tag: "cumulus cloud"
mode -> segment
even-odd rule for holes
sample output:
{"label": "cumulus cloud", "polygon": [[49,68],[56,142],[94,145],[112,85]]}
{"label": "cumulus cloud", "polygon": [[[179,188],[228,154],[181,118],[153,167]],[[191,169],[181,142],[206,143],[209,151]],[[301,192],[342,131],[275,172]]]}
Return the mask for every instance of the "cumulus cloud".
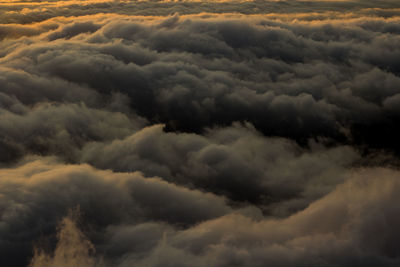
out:
{"label": "cumulus cloud", "polygon": [[309,202],[318,198],[330,191],[333,187],[347,179],[346,168],[355,163],[359,158],[358,152],[347,146],[337,147],[329,149],[319,144],[310,142],[310,150],[302,149],[293,141],[280,138],[265,138],[248,125],[241,126],[237,124],[231,127],[211,130],[205,135],[167,133],[162,130],[162,124],[145,128],[122,140],[115,141],[106,145],[98,142],[87,144],[82,150],[81,161],[103,169],[112,169],[116,171],[125,171],[139,170],[150,176],[157,175],[168,181],[191,187],[198,188],[227,196],[236,201],[248,201],[262,205],[278,203],[272,212],[284,215],[305,207]]}
{"label": "cumulus cloud", "polygon": [[[91,106],[104,105],[104,98],[117,92],[126,96],[132,110],[154,123],[165,123],[168,130],[202,133],[205,128],[220,125],[229,125],[235,121],[249,121],[263,134],[291,138],[304,143],[307,139],[322,136],[331,138],[341,143],[352,142],[358,145],[369,145],[378,148],[399,150],[398,146],[393,144],[398,132],[389,132],[397,122],[396,108],[385,108],[384,102],[399,93],[398,38],[397,30],[398,18],[364,18],[310,23],[306,21],[295,22],[261,16],[247,17],[242,15],[176,16],[166,19],[139,17],[116,16],[111,19],[104,15],[69,19],[64,19],[58,28],[38,36],[8,41],[3,45],[8,53],[1,58],[1,63],[4,68],[2,92],[28,105],[49,100],[54,101],[83,102]],[[343,129],[347,129],[351,136],[344,134]],[[238,36],[237,32],[247,32]]]}
{"label": "cumulus cloud", "polygon": [[[397,214],[400,145],[398,141],[400,116],[400,6],[398,1],[224,1],[118,1],[100,0],[68,1],[2,1],[0,8],[0,265],[9,266],[267,266],[399,266]],[[79,209],[79,215],[69,212]]]}
{"label": "cumulus cloud", "polygon": [[7,147],[1,157],[2,161],[7,162],[14,161],[25,154],[58,155],[69,161],[76,161],[78,151],[86,142],[93,141],[107,141],[126,136],[141,127],[146,121],[138,117],[129,118],[121,112],[114,112],[102,110],[91,109],[82,104],[68,104],[56,105],[48,104],[35,106],[32,110],[22,104],[17,102],[11,104],[11,111],[0,108],[0,143],[2,147]]}
{"label": "cumulus cloud", "polygon": [[[225,199],[211,194],[176,186],[162,181],[158,178],[146,178],[138,172],[125,174],[119,174],[108,171],[98,171],[86,165],[64,165],[39,160],[28,163],[14,169],[2,169],[0,176],[2,220],[1,224],[2,248],[2,265],[11,266],[17,266],[23,264],[32,249],[31,245],[44,235],[53,233],[57,223],[69,210],[79,206],[85,223],[93,226],[93,230],[111,225],[152,222],[167,223],[181,227],[196,223],[228,213],[231,209],[226,203]],[[22,256],[17,258],[8,256],[18,252]]]}
{"label": "cumulus cloud", "polygon": [[[74,256],[85,256],[81,261],[91,262],[100,261],[111,266],[194,266],[263,266],[267,265],[284,266],[307,266],[317,264],[321,266],[395,266],[399,264],[397,240],[399,234],[396,228],[398,221],[398,207],[392,204],[398,202],[399,176],[397,171],[378,169],[363,169],[354,172],[351,179],[326,196],[312,204],[303,211],[284,219],[262,218],[254,210],[246,212],[232,211],[225,215],[221,214],[217,217],[183,229],[161,223],[143,223],[119,224],[112,220],[105,226],[105,230],[98,230],[97,239],[99,251],[97,255],[89,255],[87,252],[93,245],[83,237],[80,231],[68,217],[63,220],[59,235],[59,241],[51,261],[55,262],[60,255],[65,255],[64,259],[70,260]],[[45,259],[49,260],[49,256],[43,255],[34,257],[33,264]],[[74,248],[82,246],[86,249],[76,254]],[[116,202],[113,211],[117,212],[121,209]],[[106,248],[104,253],[99,252]],[[162,207],[168,209],[168,205]]]}

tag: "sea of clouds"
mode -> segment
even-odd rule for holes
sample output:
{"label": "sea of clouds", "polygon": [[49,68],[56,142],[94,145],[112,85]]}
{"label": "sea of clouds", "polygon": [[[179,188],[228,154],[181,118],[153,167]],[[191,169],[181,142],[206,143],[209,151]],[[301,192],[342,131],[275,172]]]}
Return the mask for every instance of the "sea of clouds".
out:
{"label": "sea of clouds", "polygon": [[150,1],[73,0],[69,1],[0,1],[0,266],[56,267],[201,266],[310,266],[333,267],[400,266],[400,162],[400,3],[396,1]]}

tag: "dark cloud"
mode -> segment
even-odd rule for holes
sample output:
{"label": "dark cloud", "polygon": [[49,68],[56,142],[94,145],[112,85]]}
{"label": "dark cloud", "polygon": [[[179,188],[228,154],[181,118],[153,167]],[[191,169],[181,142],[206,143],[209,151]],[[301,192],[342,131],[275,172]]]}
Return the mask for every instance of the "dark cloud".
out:
{"label": "dark cloud", "polygon": [[74,266],[399,266],[398,202],[400,145],[398,141],[400,117],[400,25],[398,1],[125,1],[91,0],[92,1],[0,2],[0,266]]}
{"label": "dark cloud", "polygon": [[[292,138],[303,144],[310,138],[324,136],[343,143],[353,142],[358,145],[370,145],[375,148],[392,149],[398,153],[399,147],[393,144],[399,130],[392,127],[399,122],[394,109],[383,108],[384,101],[399,93],[398,36],[394,27],[399,23],[397,18],[387,19],[362,17],[356,20],[333,21],[313,23],[303,22],[293,23],[261,16],[249,18],[238,15],[224,16],[210,15],[210,18],[174,16],[161,21],[151,18],[136,19],[118,16],[113,19],[102,17],[75,19],[40,37],[5,42],[8,53],[1,60],[4,70],[2,91],[26,104],[49,100],[56,101],[82,101],[91,106],[103,105],[104,97],[117,92],[127,96],[132,110],[154,123],[165,123],[168,130],[202,133],[206,127],[231,124],[236,121],[248,121],[264,134]],[[343,129],[348,129],[353,138],[343,134]],[[372,132],[379,127],[383,132]],[[387,142],[374,141],[384,139],[391,140]],[[394,134],[386,135],[390,128]]]}
{"label": "dark cloud", "polygon": [[36,106],[30,109],[19,102],[13,103],[11,101],[16,99],[5,99],[4,103],[11,102],[8,107],[11,111],[0,107],[0,142],[1,146],[7,147],[2,155],[2,161],[14,161],[20,156],[28,154],[34,154],[47,155],[49,154],[58,155],[69,161],[74,161],[78,156],[80,148],[86,143],[92,141],[101,141],[105,142],[124,137],[143,126],[145,120],[138,117],[133,117],[129,118],[123,113],[88,108],[83,104],[67,104],[59,105],[45,104]]}
{"label": "dark cloud", "polygon": [[157,175],[168,181],[225,195],[236,201],[248,201],[262,205],[276,204],[276,207],[265,207],[269,212],[284,215],[305,207],[311,201],[322,196],[347,178],[345,168],[356,162],[359,156],[351,147],[338,147],[329,149],[314,143],[310,143],[311,151],[305,150],[289,140],[278,138],[265,138],[249,126],[245,127],[238,125],[232,127],[212,130],[205,136],[186,134],[165,133],[162,129],[162,124],[144,129],[122,140],[115,141],[106,145],[99,142],[87,144],[82,150],[81,160],[99,168],[125,171],[139,170],[148,175],[152,176]]}
{"label": "dark cloud", "polygon": [[[41,236],[51,234],[55,229],[55,225],[68,210],[79,206],[85,222],[94,226],[93,230],[115,224],[144,223],[148,221],[163,222],[169,223],[178,227],[199,222],[226,214],[231,210],[225,203],[224,199],[210,194],[191,190],[166,183],[157,178],[144,178],[141,173],[117,174],[106,171],[97,171],[85,165],[77,166],[59,165],[38,160],[33,161],[15,169],[3,169],[1,173],[1,203],[2,217],[0,233],[2,237],[1,248],[1,264],[8,266],[21,266],[31,251],[33,242],[38,240]],[[9,256],[18,252],[21,256],[16,258]]]}
{"label": "dark cloud", "polygon": [[[399,264],[397,240],[399,233],[396,227],[399,219],[397,206],[392,204],[398,202],[399,176],[397,171],[378,169],[365,169],[353,173],[353,177],[331,193],[314,203],[304,210],[286,219],[261,219],[255,210],[235,211],[184,229],[180,229],[160,223],[136,223],[126,224],[128,220],[123,224],[110,220],[103,231],[98,232],[102,237],[93,242],[98,249],[96,254],[84,255],[86,251],[93,245],[87,241],[69,218],[65,219],[59,235],[59,242],[53,257],[44,255],[34,257],[33,266],[52,266],[58,262],[87,262],[84,266],[94,266],[95,261],[112,266],[187,266],[188,262],[192,266],[230,266],[234,265],[245,266],[306,266],[318,264],[320,266],[395,266]],[[129,190],[122,185],[129,182],[130,178],[123,179],[123,184],[118,178],[108,179],[101,178],[101,171],[90,179],[98,185],[113,181],[121,186],[112,187],[107,191],[119,190],[118,200],[125,198],[121,191]],[[113,198],[112,211],[126,213]],[[53,183],[50,177],[42,181],[40,172],[34,176],[44,184]],[[61,180],[70,183],[76,180],[70,178]],[[28,189],[32,190],[36,184],[34,180]],[[203,196],[213,201],[218,199],[210,196]],[[78,248],[84,248],[78,253],[73,252]],[[164,194],[157,194],[157,198],[162,198]],[[78,168],[70,166],[72,172]],[[169,204],[162,207],[169,210]],[[100,208],[103,212],[112,210]],[[50,265],[42,265],[46,261]],[[189,192],[194,195],[199,193]]]}

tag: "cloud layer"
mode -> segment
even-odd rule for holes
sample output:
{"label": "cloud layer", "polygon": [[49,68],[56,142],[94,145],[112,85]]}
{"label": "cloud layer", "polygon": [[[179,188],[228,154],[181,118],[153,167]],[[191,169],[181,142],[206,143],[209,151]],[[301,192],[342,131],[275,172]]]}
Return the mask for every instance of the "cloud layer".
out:
{"label": "cloud layer", "polygon": [[400,131],[400,5],[395,1],[211,1],[95,1],[0,2],[0,265],[41,267],[54,266],[338,266],[396,266],[400,264],[398,216]]}
{"label": "cloud layer", "polygon": [[[13,170],[2,170],[1,177],[3,219],[1,233],[7,242],[2,247],[2,254],[7,255],[15,249],[22,251],[24,245],[18,240],[32,238],[54,231],[52,227],[69,209],[79,204],[82,221],[91,226],[86,232],[87,237],[83,236],[71,217],[63,220],[57,248],[53,257],[38,254],[32,262],[32,266],[52,266],[62,259],[68,262],[87,262],[86,266],[94,266],[93,261],[112,266],[207,266],[264,266],[268,264],[282,266],[306,266],[318,264],[322,266],[392,266],[399,265],[397,240],[399,234],[396,226],[399,220],[397,203],[399,194],[399,175],[397,171],[381,169],[366,169],[352,173],[349,180],[302,211],[283,219],[262,216],[261,211],[254,207],[233,210],[226,203],[226,199],[207,193],[190,190],[164,182],[157,178],[145,178],[139,173],[112,173],[108,171],[98,171],[88,166],[64,165],[40,161],[33,161]],[[78,245],[88,249],[74,253]],[[5,261],[6,266],[13,263]],[[94,245],[96,252],[91,252]]]}
{"label": "cloud layer", "polygon": [[[2,68],[1,91],[8,98],[9,106],[22,113],[23,105],[33,106],[45,102],[84,102],[89,108],[119,108],[121,113],[134,112],[153,123],[165,123],[168,130],[202,133],[205,128],[222,125],[227,126],[236,121],[248,121],[266,135],[287,137],[303,143],[308,139],[323,136],[344,144],[366,145],[373,148],[399,150],[395,143],[398,133],[394,126],[398,123],[399,77],[398,18],[378,18],[362,17],[355,19],[326,20],[293,22],[266,16],[211,15],[174,17],[167,18],[112,16],[102,15],[43,22],[36,27],[48,30],[35,36],[16,39],[5,39],[2,45],[5,54],[1,59]],[[239,36],[237,32],[247,32]]]}

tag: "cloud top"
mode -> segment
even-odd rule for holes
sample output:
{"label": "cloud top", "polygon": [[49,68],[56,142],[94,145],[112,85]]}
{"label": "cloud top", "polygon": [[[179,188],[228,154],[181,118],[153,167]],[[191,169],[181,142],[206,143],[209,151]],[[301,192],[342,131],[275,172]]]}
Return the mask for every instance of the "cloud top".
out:
{"label": "cloud top", "polygon": [[396,1],[95,1],[2,1],[0,7],[0,266],[52,266],[327,266],[399,266],[398,209],[400,134],[400,4]]}

